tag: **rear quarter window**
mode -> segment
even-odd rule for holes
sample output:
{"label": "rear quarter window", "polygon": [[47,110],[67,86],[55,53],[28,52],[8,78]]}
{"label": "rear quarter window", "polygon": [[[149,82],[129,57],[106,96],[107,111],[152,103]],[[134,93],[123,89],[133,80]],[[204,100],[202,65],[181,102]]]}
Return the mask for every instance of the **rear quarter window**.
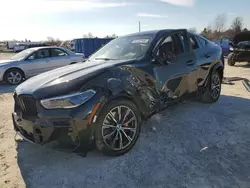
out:
{"label": "rear quarter window", "polygon": [[208,42],[208,41],[200,36],[196,36],[197,40],[198,40],[201,47],[207,46]]}

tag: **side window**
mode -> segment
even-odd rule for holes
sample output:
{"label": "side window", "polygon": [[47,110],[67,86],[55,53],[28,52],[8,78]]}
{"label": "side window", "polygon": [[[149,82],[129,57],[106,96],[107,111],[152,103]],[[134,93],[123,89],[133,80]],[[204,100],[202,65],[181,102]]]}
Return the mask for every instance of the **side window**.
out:
{"label": "side window", "polygon": [[197,37],[202,47],[206,46],[207,45],[207,41],[204,39],[198,36]]}
{"label": "side window", "polygon": [[31,60],[36,59],[40,59],[49,58],[50,57],[49,52],[49,50],[47,49],[43,49],[39,50],[32,54],[29,58]]}
{"label": "side window", "polygon": [[67,56],[68,54],[64,51],[60,49],[54,48],[56,49],[51,49],[51,55],[52,57],[56,57]]}
{"label": "side window", "polygon": [[178,55],[182,53],[183,53],[183,51],[182,44],[179,43],[181,43],[178,39],[177,35],[174,34],[174,35],[169,36],[162,41],[157,52],[157,56],[164,61],[164,60],[168,59],[169,60],[173,59]]}
{"label": "side window", "polygon": [[181,45],[182,51],[183,52],[187,51],[186,46],[185,48],[184,36],[183,35],[179,33],[180,34],[177,34],[179,40]]}
{"label": "side window", "polygon": [[192,44],[192,49],[194,50],[199,48],[199,46],[194,36],[192,35],[190,35],[189,39],[190,37],[191,46]]}

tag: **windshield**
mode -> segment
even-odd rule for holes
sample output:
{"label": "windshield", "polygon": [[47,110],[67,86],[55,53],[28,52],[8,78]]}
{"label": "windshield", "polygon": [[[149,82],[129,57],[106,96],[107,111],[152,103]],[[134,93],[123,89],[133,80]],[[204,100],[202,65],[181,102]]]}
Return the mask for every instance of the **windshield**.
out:
{"label": "windshield", "polygon": [[18,53],[10,58],[12,60],[21,60],[28,56],[30,54],[36,50],[33,49],[28,49],[24,50]]}
{"label": "windshield", "polygon": [[139,35],[137,36],[127,36],[118,38],[111,41],[106,45],[99,50],[88,59],[91,60],[115,60],[120,59],[118,60],[136,59],[144,56],[146,53],[151,43],[153,37],[150,35]]}

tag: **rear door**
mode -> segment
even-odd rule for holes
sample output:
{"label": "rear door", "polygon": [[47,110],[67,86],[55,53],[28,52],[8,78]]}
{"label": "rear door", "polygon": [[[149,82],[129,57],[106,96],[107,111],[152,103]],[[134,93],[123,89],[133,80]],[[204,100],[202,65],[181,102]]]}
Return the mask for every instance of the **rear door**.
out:
{"label": "rear door", "polygon": [[64,66],[68,65],[72,62],[70,62],[71,58],[70,60],[70,55],[65,51],[59,48],[51,48],[50,51],[51,57],[49,67],[50,70]]}
{"label": "rear door", "polygon": [[160,60],[163,53],[168,54],[171,50],[171,53],[176,57],[167,63],[162,63],[162,65],[154,65],[154,73],[156,77],[158,90],[162,92],[167,94],[169,98],[175,99],[187,96],[191,93],[197,89],[196,82],[196,59],[194,54],[190,48],[190,44],[188,40],[188,35],[186,31],[181,30],[170,34],[166,34],[161,41],[156,49],[156,53]]}
{"label": "rear door", "polygon": [[198,87],[203,85],[208,75],[210,66],[214,59],[213,54],[214,49],[216,50],[214,47],[215,44],[211,44],[210,42],[203,38],[197,35],[191,35],[192,47],[196,57],[197,61],[197,83]]}
{"label": "rear door", "polygon": [[41,73],[45,72],[49,70],[50,54],[49,49],[39,49],[33,53],[25,60],[25,64],[22,66],[26,66],[23,68],[26,70],[28,78],[29,77],[34,76]]}

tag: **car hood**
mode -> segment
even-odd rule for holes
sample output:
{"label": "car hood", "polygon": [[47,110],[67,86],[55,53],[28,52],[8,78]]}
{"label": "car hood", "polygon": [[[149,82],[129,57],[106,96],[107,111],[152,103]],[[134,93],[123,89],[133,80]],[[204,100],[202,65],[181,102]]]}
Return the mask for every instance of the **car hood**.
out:
{"label": "car hood", "polygon": [[105,72],[109,68],[117,66],[126,65],[135,62],[132,60],[127,61],[121,60],[123,61],[106,61],[108,62],[102,61],[98,62],[94,61],[88,61],[71,65],[66,66],[46,72],[31,78],[27,80],[18,86],[15,90],[17,95],[33,95],[34,98],[39,99],[51,97],[61,95],[73,91],[82,87],[84,83],[90,79],[98,74]]}
{"label": "car hood", "polygon": [[0,66],[11,63],[12,63],[17,61],[11,60],[0,60]]}
{"label": "car hood", "polygon": [[245,31],[247,32],[242,32],[235,35],[232,40],[234,44],[238,44],[240,42],[246,41],[250,41],[250,31]]}

